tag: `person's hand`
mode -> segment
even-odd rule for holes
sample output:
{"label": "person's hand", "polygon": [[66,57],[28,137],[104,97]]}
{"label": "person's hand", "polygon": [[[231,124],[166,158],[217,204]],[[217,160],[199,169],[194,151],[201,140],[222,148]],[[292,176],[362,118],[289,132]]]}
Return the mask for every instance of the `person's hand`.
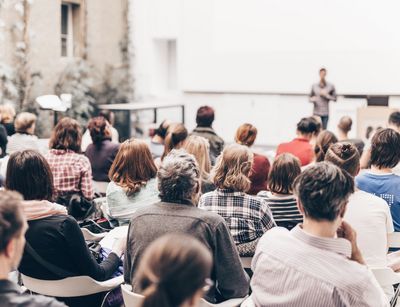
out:
{"label": "person's hand", "polygon": [[360,263],[361,264],[365,264],[364,260],[360,251],[357,245],[357,236],[356,232],[347,222],[343,221],[342,222],[342,223],[338,229],[337,231],[337,235],[339,238],[343,238],[348,240],[351,244],[352,250],[352,254],[350,259]]}
{"label": "person's hand", "polygon": [[320,96],[327,97],[328,96],[328,92],[324,89],[323,88],[320,92]]}
{"label": "person's hand", "polygon": [[127,238],[125,237],[121,238],[116,239],[113,245],[112,251],[120,257],[124,254],[126,247]]}
{"label": "person's hand", "polygon": [[312,102],[316,102],[318,98],[316,96],[312,96],[311,98],[310,96],[310,101]]}

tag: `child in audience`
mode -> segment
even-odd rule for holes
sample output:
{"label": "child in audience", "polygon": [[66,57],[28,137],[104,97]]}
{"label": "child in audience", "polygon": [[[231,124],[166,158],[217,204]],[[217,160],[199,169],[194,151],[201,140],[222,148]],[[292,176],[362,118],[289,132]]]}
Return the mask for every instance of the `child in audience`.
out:
{"label": "child in audience", "polygon": [[359,189],[369,193],[371,193],[385,200],[390,208],[395,231],[400,231],[400,176],[395,175],[391,170],[400,162],[400,154],[399,150],[400,146],[400,134],[393,129],[387,128],[376,132],[372,139],[371,148],[371,169],[356,177],[356,184]]}
{"label": "child in audience", "polygon": [[170,234],[159,238],[149,245],[142,257],[136,273],[136,280],[144,299],[141,307],[196,307],[201,299],[212,283],[210,279],[212,264],[212,256],[209,250],[199,241],[195,238],[187,235]]}
{"label": "child in audience", "polygon": [[327,130],[324,130],[318,135],[314,149],[315,157],[316,162],[320,162],[324,160],[324,158],[325,154],[329,147],[330,146],[338,141],[337,137],[331,132]]}
{"label": "child in audience", "polygon": [[285,153],[278,156],[273,163],[268,180],[268,191],[262,191],[257,195],[265,199],[272,212],[275,221],[277,226],[284,227],[290,230],[299,223],[303,222],[303,218],[297,207],[297,201],[293,193],[293,183],[296,178],[301,172],[300,161],[294,155],[287,153]]}

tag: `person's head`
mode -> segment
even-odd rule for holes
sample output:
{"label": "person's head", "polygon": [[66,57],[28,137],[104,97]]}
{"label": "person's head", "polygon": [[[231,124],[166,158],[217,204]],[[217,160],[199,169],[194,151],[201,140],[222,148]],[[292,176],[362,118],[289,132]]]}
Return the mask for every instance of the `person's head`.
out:
{"label": "person's head", "polygon": [[337,143],[338,141],[337,137],[331,132],[327,130],[324,130],[318,135],[314,149],[316,160],[316,162],[320,162],[324,160],[325,154],[326,152],[332,144]]}
{"label": "person's head", "polygon": [[268,176],[268,188],[270,192],[278,194],[292,194],[294,181],[301,172],[301,164],[298,158],[293,155],[289,153],[284,153],[278,156],[277,156],[272,165],[270,172]]}
{"label": "person's head", "polygon": [[[0,191],[0,266],[8,271],[7,273],[17,269],[23,254],[25,242],[25,233],[28,227],[21,208],[23,199],[21,195],[18,193],[10,191]],[[8,277],[6,276],[1,276],[1,279]]]}
{"label": "person's head", "polygon": [[176,124],[171,124],[168,129],[167,134],[164,141],[164,152],[161,158],[162,159],[173,149],[177,149],[181,148],[188,135],[188,132],[184,125],[180,123],[174,123]]}
{"label": "person's head", "polygon": [[146,184],[149,180],[156,177],[157,169],[155,165],[148,145],[142,140],[132,138],[122,143],[109,171],[109,179],[125,189],[128,195],[132,195],[140,190],[142,186]]}
{"label": "person's head", "polygon": [[4,123],[12,123],[16,114],[15,108],[10,104],[2,104],[4,105],[0,105],[0,114],[1,122]]}
{"label": "person's head", "polygon": [[249,146],[249,147],[253,145],[255,141],[257,134],[257,128],[252,125],[248,123],[244,123],[246,124],[243,124],[237,129],[235,137],[235,142],[241,145]]}
{"label": "person's head", "polygon": [[236,191],[245,192],[249,190],[251,183],[249,177],[253,161],[253,154],[247,146],[236,144],[231,144],[224,148],[223,152],[218,158],[216,164],[213,169],[211,176],[215,186],[221,189],[227,189]]}
{"label": "person's head", "polygon": [[211,253],[203,244],[194,237],[182,234],[169,234],[159,238],[149,245],[142,257],[136,273],[134,279],[144,297],[141,307],[165,307],[188,306],[196,306],[211,284],[210,277],[213,262]]}
{"label": "person's head", "polygon": [[19,192],[23,196],[25,200],[44,200],[53,201],[54,194],[53,175],[50,169],[50,167],[46,159],[39,153],[33,150],[23,150],[25,151],[11,153],[7,166],[5,185],[6,189]]}
{"label": "person's head", "polygon": [[320,222],[334,222],[338,228],[345,212],[349,196],[354,192],[354,180],[352,176],[335,165],[328,162],[320,162],[306,168],[296,179],[294,183],[294,193],[297,197],[299,210],[303,215],[305,221],[310,220]]}
{"label": "person's head", "polygon": [[113,112],[109,110],[101,110],[98,115],[98,117],[102,117],[106,119],[111,126],[113,126],[115,121],[115,116]]}
{"label": "person's head", "polygon": [[305,117],[307,118],[302,118],[297,124],[297,132],[298,136],[306,139],[310,140],[315,133],[321,128],[319,126],[318,128],[318,123],[314,118],[310,117]]}
{"label": "person's head", "polygon": [[49,143],[50,148],[53,149],[67,150],[71,150],[78,153],[81,149],[82,134],[80,125],[77,121],[71,118],[65,117],[59,121],[53,130]]}
{"label": "person's head", "polygon": [[170,125],[171,124],[169,120],[164,120],[156,130],[155,128],[154,135],[159,137],[164,140],[168,131],[168,129]]}
{"label": "person's head", "polygon": [[347,135],[348,133],[352,128],[352,119],[348,116],[344,116],[339,120],[338,127],[339,131]]}
{"label": "person's head", "polygon": [[109,124],[107,120],[103,117],[98,116],[91,119],[88,124],[88,128],[93,144],[97,146],[97,147],[101,146],[102,142],[102,141],[107,139],[111,140],[111,132]]}
{"label": "person's head", "polygon": [[313,137],[316,138],[322,130],[322,121],[321,117],[317,115],[314,115],[309,118],[313,120],[316,122],[316,127],[317,127],[315,132],[313,133]]}
{"label": "person's head", "polygon": [[215,116],[214,109],[208,106],[201,106],[197,111],[196,120],[197,126],[202,127],[211,127]]}
{"label": "person's head", "polygon": [[190,135],[184,143],[183,147],[187,152],[195,157],[199,167],[202,180],[208,180],[211,168],[211,164],[209,154],[209,141],[202,137],[194,135]]}
{"label": "person's head", "polygon": [[360,167],[360,155],[356,147],[352,143],[346,142],[342,142],[331,145],[327,151],[325,157],[325,161],[330,162],[336,165],[347,172],[354,177],[359,173]]}
{"label": "person's head", "polygon": [[22,112],[17,115],[14,124],[16,133],[23,133],[34,134],[35,127],[37,116],[34,114],[26,112]]}
{"label": "person's head", "polygon": [[399,151],[400,145],[400,134],[396,131],[392,129],[388,128],[386,129],[382,129],[376,132],[372,138],[371,143],[371,156],[370,161],[371,165],[379,169],[388,168],[393,168],[399,163],[400,159],[400,155]]}
{"label": "person's head", "polygon": [[400,113],[399,111],[395,111],[390,114],[388,122],[388,127],[393,129],[397,131],[398,132],[400,132]]}
{"label": "person's head", "polygon": [[319,75],[321,80],[325,80],[327,73],[327,72],[326,68],[321,68],[319,71]]}
{"label": "person's head", "polygon": [[163,160],[157,174],[158,184],[159,196],[162,201],[176,203],[185,203],[187,202],[196,203],[199,196],[200,188],[200,171],[195,157],[181,148],[180,150],[172,150]]}

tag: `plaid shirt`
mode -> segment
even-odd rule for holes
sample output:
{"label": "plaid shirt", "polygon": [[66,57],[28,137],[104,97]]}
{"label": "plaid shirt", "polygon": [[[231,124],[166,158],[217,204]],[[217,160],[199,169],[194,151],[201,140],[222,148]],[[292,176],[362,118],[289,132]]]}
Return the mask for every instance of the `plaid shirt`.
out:
{"label": "plaid shirt", "polygon": [[234,240],[236,244],[246,243],[254,240],[260,237],[268,230],[276,225],[269,207],[265,200],[256,196],[249,195],[242,192],[238,192],[222,189],[219,189],[205,194],[201,196],[198,207],[210,211],[217,213],[225,219],[229,227]]}
{"label": "plaid shirt", "polygon": [[78,154],[70,150],[65,150],[51,149],[45,156],[49,164],[53,174],[55,191],[57,196],[71,192],[81,192],[83,196],[91,200],[94,196],[92,184],[92,174],[91,165],[87,157],[81,154]]}

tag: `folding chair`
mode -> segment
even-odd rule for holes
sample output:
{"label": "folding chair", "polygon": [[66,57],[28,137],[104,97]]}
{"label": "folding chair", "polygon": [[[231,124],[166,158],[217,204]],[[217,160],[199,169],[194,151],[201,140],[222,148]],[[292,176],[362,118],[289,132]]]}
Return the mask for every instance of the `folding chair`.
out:
{"label": "folding chair", "polygon": [[[387,267],[382,267],[384,268],[371,268],[371,270],[379,284],[382,287],[392,286],[400,284],[400,274],[393,271],[391,268]],[[400,294],[400,287],[398,286],[392,299],[390,303],[391,306],[395,306],[398,298]]]}
{"label": "folding chair", "polygon": [[85,241],[92,241],[97,242],[101,240],[106,236],[107,232],[101,233],[93,233],[86,228],[81,228],[82,233],[84,237]]}

